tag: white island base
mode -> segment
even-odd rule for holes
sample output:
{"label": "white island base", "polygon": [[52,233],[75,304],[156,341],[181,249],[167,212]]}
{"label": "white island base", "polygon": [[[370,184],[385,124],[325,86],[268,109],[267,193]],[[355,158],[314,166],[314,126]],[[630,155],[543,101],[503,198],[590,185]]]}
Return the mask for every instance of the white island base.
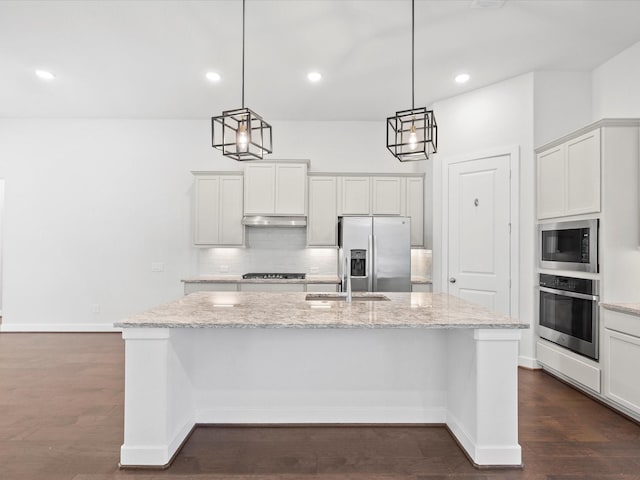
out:
{"label": "white island base", "polygon": [[[440,424],[448,427],[475,466],[522,466],[521,448],[518,443],[517,392],[517,361],[520,330],[513,326],[482,328],[463,326],[424,328],[221,328],[175,328],[160,328],[123,322],[123,336],[126,342],[125,419],[124,443],[121,448],[121,467],[163,467],[168,465],[196,424]],[[383,313],[382,302],[371,302],[369,316]],[[339,307],[342,316],[349,309],[365,307]]]}

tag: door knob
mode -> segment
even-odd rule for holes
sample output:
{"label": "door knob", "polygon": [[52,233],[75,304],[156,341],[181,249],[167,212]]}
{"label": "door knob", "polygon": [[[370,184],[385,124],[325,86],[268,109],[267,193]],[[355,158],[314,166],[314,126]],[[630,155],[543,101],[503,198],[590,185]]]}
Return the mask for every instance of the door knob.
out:
{"label": "door knob", "polygon": [[450,277],[449,280],[450,283],[456,283],[456,278],[454,277]]}

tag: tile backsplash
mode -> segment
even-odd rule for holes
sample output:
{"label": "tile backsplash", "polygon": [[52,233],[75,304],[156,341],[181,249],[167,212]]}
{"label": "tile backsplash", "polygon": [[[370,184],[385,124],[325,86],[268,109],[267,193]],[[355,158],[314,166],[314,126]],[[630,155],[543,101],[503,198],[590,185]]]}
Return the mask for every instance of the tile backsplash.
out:
{"label": "tile backsplash", "polygon": [[[321,275],[337,275],[337,248],[328,247],[320,248],[306,247],[306,228],[278,228],[260,227],[260,228],[245,228],[245,248],[211,248],[198,250],[198,275],[239,275],[250,272],[296,272]],[[419,249],[412,249],[411,267],[412,275],[431,276],[431,250]]]}

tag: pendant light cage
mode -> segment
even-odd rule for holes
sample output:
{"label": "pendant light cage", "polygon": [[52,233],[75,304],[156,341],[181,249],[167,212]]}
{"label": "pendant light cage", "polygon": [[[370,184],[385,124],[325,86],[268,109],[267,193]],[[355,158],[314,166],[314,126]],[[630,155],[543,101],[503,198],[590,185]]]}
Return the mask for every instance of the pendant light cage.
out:
{"label": "pendant light cage", "polygon": [[223,155],[239,161],[258,160],[263,159],[264,155],[272,153],[272,128],[262,117],[250,109],[245,107],[245,8],[246,1],[242,0],[242,108],[224,111],[219,116],[211,117],[212,141],[212,146],[222,151]]}
{"label": "pendant light cage", "polygon": [[424,107],[415,108],[415,0],[411,1],[411,34],[412,42],[411,46],[412,68],[411,75],[412,109],[397,111],[395,116],[387,117],[387,148],[400,162],[427,160],[431,154],[437,153],[437,124],[433,110],[428,110]]}
{"label": "pendant light cage", "polygon": [[434,112],[423,107],[395,112],[395,116],[387,117],[387,148],[400,162],[427,160],[432,154],[437,152],[437,125]]}
{"label": "pendant light cage", "polygon": [[[223,111],[221,116],[212,117],[212,146],[222,151],[223,155],[239,161],[259,160],[264,158],[264,155],[272,153],[272,130],[270,125],[259,115],[247,107],[239,109]],[[239,136],[244,134],[244,141],[238,141]]]}

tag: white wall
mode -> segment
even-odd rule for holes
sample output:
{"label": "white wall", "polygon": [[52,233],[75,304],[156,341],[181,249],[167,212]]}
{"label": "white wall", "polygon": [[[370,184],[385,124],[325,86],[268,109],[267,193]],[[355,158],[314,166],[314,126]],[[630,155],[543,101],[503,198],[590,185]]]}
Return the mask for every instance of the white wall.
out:
{"label": "white wall", "polygon": [[4,199],[4,179],[0,179],[0,317],[2,314],[2,308],[3,276],[2,277],[3,269],[3,263],[2,259],[3,251],[3,227]]}
{"label": "white wall", "polygon": [[592,120],[596,121],[605,118],[640,118],[640,58],[640,42],[638,42],[593,70],[593,109]]}
{"label": "white wall", "polygon": [[569,72],[543,71],[545,72],[534,72],[534,144],[536,148],[583,127],[591,122],[592,108],[592,77],[590,72]]}
{"label": "white wall", "polygon": [[521,363],[533,366],[535,356],[533,322],[535,277],[534,268],[534,183],[535,173],[533,152],[534,130],[534,75],[530,73],[434,104],[433,108],[437,117],[440,135],[439,150],[434,166],[434,197],[433,204],[434,228],[433,267],[434,291],[446,291],[446,286],[441,283],[442,274],[446,274],[446,260],[439,255],[442,250],[441,226],[443,209],[442,187],[437,179],[442,178],[442,164],[449,159],[506,147],[520,146],[520,205],[518,214],[520,225],[520,249],[519,256],[520,278],[519,312],[514,312],[519,318],[530,323],[532,327],[523,332],[520,351]]}
{"label": "white wall", "polygon": [[[191,246],[191,170],[241,170],[243,164],[224,158],[210,146],[209,120],[22,120],[2,119],[0,123],[0,177],[5,179],[3,330],[108,330],[114,321],[183,295],[180,279],[198,272],[198,251]],[[410,172],[423,167],[417,164],[399,164],[385,148],[385,122],[273,122],[275,158],[310,158],[312,171]],[[164,262],[164,272],[151,273],[152,262]]]}

